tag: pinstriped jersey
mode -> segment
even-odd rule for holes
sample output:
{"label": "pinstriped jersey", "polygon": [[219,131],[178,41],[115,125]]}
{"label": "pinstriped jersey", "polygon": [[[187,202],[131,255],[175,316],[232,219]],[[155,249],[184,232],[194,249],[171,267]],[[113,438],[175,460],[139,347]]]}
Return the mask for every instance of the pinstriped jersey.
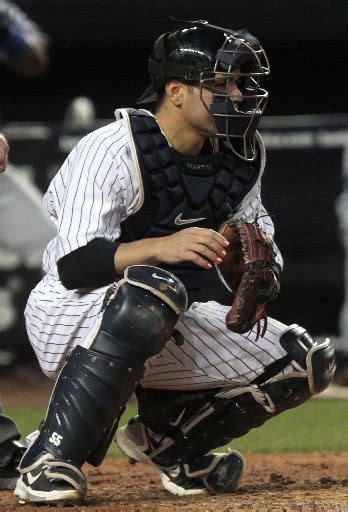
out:
{"label": "pinstriped jersey", "polygon": [[[57,235],[48,245],[44,254],[43,267],[48,276],[58,279],[56,263],[62,257],[96,238],[103,238],[109,241],[116,241],[120,236],[120,223],[141,207],[143,193],[138,161],[131,132],[127,109],[115,111],[116,121],[91,133],[82,139],[72,151],[52,181],[44,198],[44,205],[57,228]],[[234,218],[242,218],[253,223],[256,216],[260,217],[258,224],[273,238],[274,230],[272,221],[261,203],[261,177],[264,165],[264,155],[259,179],[237,209]],[[282,265],[281,255],[277,250],[277,262]]]}
{"label": "pinstriped jersey", "polygon": [[[130,128],[127,110],[116,111],[116,121],[86,136],[72,151],[51,183],[44,199],[44,204],[57,229],[56,237],[47,245],[43,262],[46,274],[30,294],[25,311],[26,325],[29,338],[41,366],[47,376],[55,377],[65,362],[67,354],[78,345],[89,347],[101,320],[103,299],[108,285],[92,290],[67,290],[59,280],[56,263],[63,256],[97,238],[115,241],[120,237],[120,226],[123,221],[141,208],[144,196],[135,147]],[[245,385],[257,376],[274,360],[281,357],[276,343],[280,333],[286,326],[269,318],[266,334],[256,342],[254,331],[245,336],[226,330],[225,319],[228,308],[215,302],[201,303],[196,302],[180,319],[175,328],[181,343],[174,339],[168,340],[162,352],[147,362],[147,368],[142,386],[169,389],[192,389],[228,385]],[[259,179],[236,210],[234,216],[252,222],[259,216],[258,224],[272,237],[274,231],[272,222],[262,205],[260,194],[261,183]],[[277,259],[281,264],[281,257],[278,252]],[[262,161],[261,175],[264,164],[263,156]]]}

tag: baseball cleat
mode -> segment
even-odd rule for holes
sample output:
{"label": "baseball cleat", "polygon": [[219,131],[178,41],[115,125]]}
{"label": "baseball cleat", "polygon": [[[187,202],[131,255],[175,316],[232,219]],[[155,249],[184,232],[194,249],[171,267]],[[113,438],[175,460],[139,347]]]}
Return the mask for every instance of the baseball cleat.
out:
{"label": "baseball cleat", "polygon": [[142,423],[140,423],[136,417],[130,420],[127,426],[117,430],[115,439],[119,447],[129,458],[129,462],[133,464],[137,462],[143,462],[151,466],[156,470],[160,477],[163,485],[165,489],[173,494],[180,496],[199,494],[207,494],[208,492],[202,481],[199,479],[190,478],[186,476],[184,468],[181,464],[176,463],[171,467],[162,467],[156,464],[151,458],[151,445],[148,441],[149,437],[148,431]]}
{"label": "baseball cleat", "polygon": [[85,478],[82,472],[75,466],[69,462],[54,459],[53,455],[44,452],[31,466],[24,468],[19,467],[21,475],[17,482],[14,495],[19,498],[19,502],[32,502],[39,503],[56,502],[54,503],[67,502],[72,503],[80,501],[85,497],[87,490],[87,486]]}
{"label": "baseball cleat", "polygon": [[20,475],[18,468],[20,460],[23,455],[25,451],[25,447],[18,441],[9,441],[0,446],[0,490],[11,490],[15,488],[18,479]]}
{"label": "baseball cleat", "polygon": [[151,433],[150,429],[146,428],[137,417],[131,419],[127,426],[118,429],[115,438],[120,449],[128,456],[130,463],[143,462],[153,467],[159,475],[166,490],[179,496],[214,493],[229,493],[235,491],[241,478],[244,467],[243,457],[237,451],[231,451],[226,454],[214,453],[203,456],[189,463],[183,463],[175,461],[169,466],[155,464],[156,456],[163,451],[159,443]]}

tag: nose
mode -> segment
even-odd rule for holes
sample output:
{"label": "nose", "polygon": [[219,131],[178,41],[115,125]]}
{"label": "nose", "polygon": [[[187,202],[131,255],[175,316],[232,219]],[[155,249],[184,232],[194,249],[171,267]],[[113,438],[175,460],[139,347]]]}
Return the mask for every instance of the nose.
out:
{"label": "nose", "polygon": [[230,93],[232,97],[232,100],[238,103],[242,102],[243,98],[243,96],[241,92],[235,84],[234,83],[231,87]]}

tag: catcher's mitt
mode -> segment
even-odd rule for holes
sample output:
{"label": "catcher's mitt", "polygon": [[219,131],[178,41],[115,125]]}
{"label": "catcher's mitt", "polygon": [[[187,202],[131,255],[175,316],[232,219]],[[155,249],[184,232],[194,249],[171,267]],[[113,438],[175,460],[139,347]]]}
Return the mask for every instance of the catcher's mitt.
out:
{"label": "catcher's mitt", "polygon": [[267,316],[265,309],[266,304],[275,298],[279,292],[278,278],[279,268],[275,260],[275,255],[272,244],[266,233],[253,224],[248,223],[241,219],[238,219],[229,224],[222,225],[219,231],[230,243],[226,250],[227,254],[217,268],[220,276],[224,282],[235,294],[231,309],[226,316],[226,324],[229,330],[239,333],[247,333],[258,322],[257,339],[260,334],[260,320],[265,319],[262,335],[265,333]]}

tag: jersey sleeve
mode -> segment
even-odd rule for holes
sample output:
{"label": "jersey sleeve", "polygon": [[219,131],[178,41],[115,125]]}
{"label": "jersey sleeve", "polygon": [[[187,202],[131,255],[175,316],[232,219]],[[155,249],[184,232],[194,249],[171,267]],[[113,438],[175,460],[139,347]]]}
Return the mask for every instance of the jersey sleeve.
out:
{"label": "jersey sleeve", "polygon": [[119,156],[127,143],[119,132],[113,128],[108,131],[98,130],[90,134],[81,141],[69,156],[62,168],[60,173],[55,177],[46,196],[49,213],[56,218],[57,232],[56,255],[56,261],[71,252],[97,238],[112,242],[116,241],[120,235],[120,223],[127,215],[127,195],[124,162]]}
{"label": "jersey sleeve", "polygon": [[275,258],[280,268],[283,268],[283,259],[279,249],[274,240],[274,235],[275,231],[273,221],[263,205],[261,199],[261,184],[259,181],[252,190],[250,194],[248,194],[235,213],[231,218],[231,220],[235,220],[241,218],[247,222],[252,223],[256,222],[259,228],[266,232],[272,241],[275,252]]}

